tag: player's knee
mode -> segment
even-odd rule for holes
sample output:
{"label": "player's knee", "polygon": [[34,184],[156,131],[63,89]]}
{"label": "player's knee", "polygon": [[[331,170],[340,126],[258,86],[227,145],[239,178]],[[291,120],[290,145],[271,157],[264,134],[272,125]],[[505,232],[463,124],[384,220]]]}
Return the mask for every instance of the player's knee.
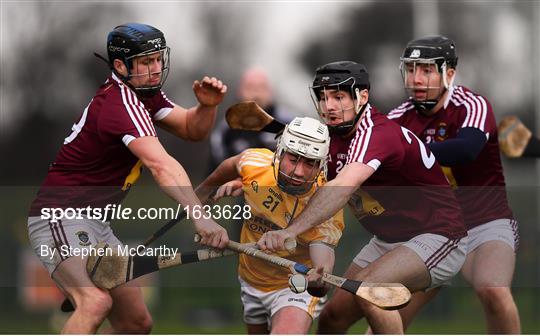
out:
{"label": "player's knee", "polygon": [[102,319],[106,317],[110,311],[112,307],[112,299],[109,294],[105,291],[94,287],[86,287],[80,291],[80,293],[75,297],[76,305],[77,305],[76,310],[84,314],[84,316],[94,317],[98,319]]}
{"label": "player's knee", "polygon": [[485,287],[479,287],[475,289],[478,296],[483,305],[492,310],[498,310],[503,309],[506,307],[513,306],[513,298],[509,287]]}

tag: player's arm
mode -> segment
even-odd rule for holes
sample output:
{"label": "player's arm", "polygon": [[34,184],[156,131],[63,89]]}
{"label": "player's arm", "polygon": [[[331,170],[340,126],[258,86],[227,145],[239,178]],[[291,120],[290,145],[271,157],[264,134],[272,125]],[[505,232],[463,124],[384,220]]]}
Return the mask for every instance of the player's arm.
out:
{"label": "player's arm", "polygon": [[229,158],[223,161],[196,189],[196,193],[199,198],[204,203],[212,193],[213,194],[216,189],[227,182],[232,180],[236,180],[240,175],[238,167],[239,167],[239,163],[243,153],[234,156]]}
{"label": "player's arm", "polygon": [[313,268],[316,272],[308,276],[308,293],[317,297],[323,297],[331,287],[321,281],[322,272],[332,274],[335,261],[335,256],[334,247],[323,242],[316,241],[309,244],[309,248],[310,258],[312,262]]}
{"label": "player's arm", "polygon": [[479,129],[474,127],[464,127],[459,130],[455,138],[450,139],[440,142],[431,142],[428,146],[436,158],[439,163],[445,166],[452,166],[471,162],[475,160],[483,149],[487,141],[487,137],[485,133]]}
{"label": "player's arm", "polygon": [[[156,137],[144,136],[133,140],[127,145],[131,152],[140,159],[144,166],[150,170],[155,180],[161,188],[166,194],[184,207],[189,206],[190,210],[202,206],[194,191],[188,176],[183,167],[172,157],[168,154]],[[228,241],[227,233],[224,228],[220,226],[212,220],[204,219],[205,216],[192,216],[197,231],[202,237],[201,243],[216,247],[223,248],[227,245]]]}
{"label": "player's arm", "polygon": [[166,117],[156,122],[159,126],[171,133],[185,140],[194,141],[198,141],[203,140],[208,137],[214,125],[217,111],[217,107],[222,101],[227,90],[227,86],[214,77],[210,78],[205,76],[201,81],[195,81],[192,87],[199,104],[188,109],[176,105],[173,109]]}
{"label": "player's arm", "polygon": [[362,185],[376,170],[365,164],[357,162],[353,162],[346,165],[336,177],[335,179],[327,183],[316,192],[300,215],[294,219],[286,229],[266,232],[257,243],[262,250],[280,251],[285,249],[284,244],[285,239],[293,238],[315,226],[322,223],[327,220],[338,211],[343,208],[356,189]]}

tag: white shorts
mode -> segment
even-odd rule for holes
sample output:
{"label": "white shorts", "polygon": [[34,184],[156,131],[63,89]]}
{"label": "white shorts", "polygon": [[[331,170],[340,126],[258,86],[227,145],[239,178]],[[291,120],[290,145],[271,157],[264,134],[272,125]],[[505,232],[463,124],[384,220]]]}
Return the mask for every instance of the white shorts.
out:
{"label": "white shorts", "polygon": [[[73,250],[78,249],[82,250],[95,245],[99,242],[106,242],[112,247],[119,245],[123,245],[119,239],[114,235],[109,222],[103,222],[98,220],[84,219],[64,219],[55,221],[43,219],[39,216],[28,217],[28,227],[30,244],[51,275],[60,263],[68,258],[70,254],[62,252],[68,252],[70,247]],[[57,251],[53,254],[50,252]]]}
{"label": "white shorts", "polygon": [[513,219],[497,219],[475,227],[469,230],[468,233],[469,240],[467,253],[470,253],[484,243],[497,240],[506,243],[515,251],[516,251],[519,244],[519,238],[517,221]]}
{"label": "white shorts", "polygon": [[271,325],[271,317],[282,308],[291,306],[300,308],[308,313],[312,319],[318,317],[323,307],[327,300],[326,296],[322,298],[313,297],[306,291],[300,294],[293,293],[288,287],[283,289],[267,292],[261,291],[253,287],[239,277],[239,281],[241,285],[241,300],[243,304],[243,316],[245,324],[266,324]]}
{"label": "white shorts", "polygon": [[460,270],[465,261],[467,248],[467,237],[456,239],[450,239],[437,234],[425,233],[417,236],[405,242],[392,243],[388,243],[374,236],[367,245],[362,248],[362,249],[353,260],[354,263],[363,268],[364,268],[385,254],[399,246],[403,245],[414,251],[424,262],[428,270],[431,277],[431,283],[429,289],[443,285],[448,285],[450,281]]}

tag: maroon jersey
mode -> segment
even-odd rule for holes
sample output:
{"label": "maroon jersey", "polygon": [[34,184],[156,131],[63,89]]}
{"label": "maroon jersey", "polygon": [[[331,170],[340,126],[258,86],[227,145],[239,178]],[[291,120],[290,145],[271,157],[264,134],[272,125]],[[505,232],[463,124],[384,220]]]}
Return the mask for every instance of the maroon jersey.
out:
{"label": "maroon jersey", "polygon": [[[375,169],[374,173],[352,197],[349,203],[356,215],[368,231],[387,242],[398,242],[405,241],[424,233],[440,234],[452,240],[466,236],[466,230],[463,223],[459,206],[450,186],[434,156],[420,140],[410,131],[394,123],[373,109],[366,109],[365,114],[359,122],[355,137],[350,143],[346,164],[357,162],[363,163]],[[334,136],[331,141],[337,141]]]}
{"label": "maroon jersey", "polygon": [[513,214],[509,207],[505,189],[505,182],[500,157],[496,121],[490,104],[486,98],[473,92],[462,86],[455,86],[450,88],[447,100],[440,111],[431,116],[425,116],[417,112],[412,102],[408,101],[390,112],[388,116],[399,124],[408,128],[426,143],[454,138],[461,128],[474,127],[485,133],[487,142],[479,155],[473,162],[462,164],[446,169],[449,180],[457,184],[456,195],[461,206],[465,223],[468,229],[472,228],[490,221],[503,218],[513,218]]}
{"label": "maroon jersey", "polygon": [[161,120],[172,111],[174,104],[161,92],[150,98],[142,100],[113,73],[99,89],[72,129],[72,133],[66,138],[55,160],[51,165],[47,175],[30,210],[30,216],[40,215],[41,207],[100,207],[121,202],[129,189],[139,176],[142,166],[136,156],[131,153],[127,146],[134,139],[146,136],[156,136],[152,119]]}
{"label": "maroon jersey", "polygon": [[[333,180],[345,165],[347,161],[347,157],[351,141],[354,139],[356,132],[346,137],[336,136],[335,135],[331,136],[331,141],[330,146],[328,164],[327,162],[328,170],[328,180]],[[368,103],[364,111],[380,112],[375,107]]]}

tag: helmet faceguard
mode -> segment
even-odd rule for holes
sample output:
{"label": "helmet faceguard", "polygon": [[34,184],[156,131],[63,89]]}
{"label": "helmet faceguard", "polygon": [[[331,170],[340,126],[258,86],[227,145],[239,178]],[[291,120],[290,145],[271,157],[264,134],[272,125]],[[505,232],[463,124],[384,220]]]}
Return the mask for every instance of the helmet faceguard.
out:
{"label": "helmet faceguard", "polygon": [[[411,41],[407,45],[400,60],[400,69],[407,95],[411,98],[416,108],[420,113],[427,114],[436,106],[443,95],[452,85],[454,77],[447,81],[447,70],[456,68],[458,59],[455,52],[455,45],[453,41],[441,35],[435,35],[433,36],[428,36]],[[442,79],[435,83],[427,83],[421,87],[416,87],[414,83],[414,77],[411,81],[409,76],[415,76],[419,68],[426,67],[433,67],[440,74]],[[424,99],[415,98],[415,91],[419,90],[426,92]],[[439,92],[436,98],[429,98],[429,92],[435,90]]]}
{"label": "helmet faceguard", "polygon": [[[170,48],[166,45],[166,41],[162,32],[154,27],[148,25],[135,23],[128,23],[116,27],[109,33],[107,41],[107,48],[109,61],[109,65],[120,79],[132,88],[141,96],[146,97],[155,95],[161,88],[167,79],[170,67]],[[149,64],[147,73],[133,73],[134,66],[134,62],[146,57],[152,60],[153,56],[158,56],[158,61],[162,62],[160,71],[152,73]],[[127,69],[127,75],[125,76],[117,72],[114,68],[113,63],[115,59],[121,60],[125,65]],[[149,84],[136,86],[129,82],[143,76],[147,76]],[[155,81],[159,75],[159,81]]]}
{"label": "helmet faceguard", "polygon": [[[348,134],[354,127],[361,116],[364,109],[367,104],[360,105],[360,90],[369,90],[370,86],[369,79],[369,75],[364,65],[349,61],[341,61],[327,64],[317,68],[313,83],[310,87],[310,95],[317,111],[328,127],[331,134],[344,135]],[[326,103],[327,91],[343,91],[348,93],[354,102],[348,106],[344,106],[340,98],[341,110],[338,112],[342,114],[337,117],[335,113],[327,113],[328,109]],[[345,117],[345,112],[352,109],[354,117],[347,121]],[[342,122],[338,124],[332,124],[332,119],[341,118]]]}
{"label": "helmet faceguard", "polygon": [[278,141],[277,149],[274,158],[273,166],[278,168],[275,174],[279,188],[285,192],[292,195],[301,195],[310,191],[317,180],[321,172],[326,177],[328,155],[330,143],[328,128],[319,121],[308,117],[297,117],[289,124],[285,128]]}

